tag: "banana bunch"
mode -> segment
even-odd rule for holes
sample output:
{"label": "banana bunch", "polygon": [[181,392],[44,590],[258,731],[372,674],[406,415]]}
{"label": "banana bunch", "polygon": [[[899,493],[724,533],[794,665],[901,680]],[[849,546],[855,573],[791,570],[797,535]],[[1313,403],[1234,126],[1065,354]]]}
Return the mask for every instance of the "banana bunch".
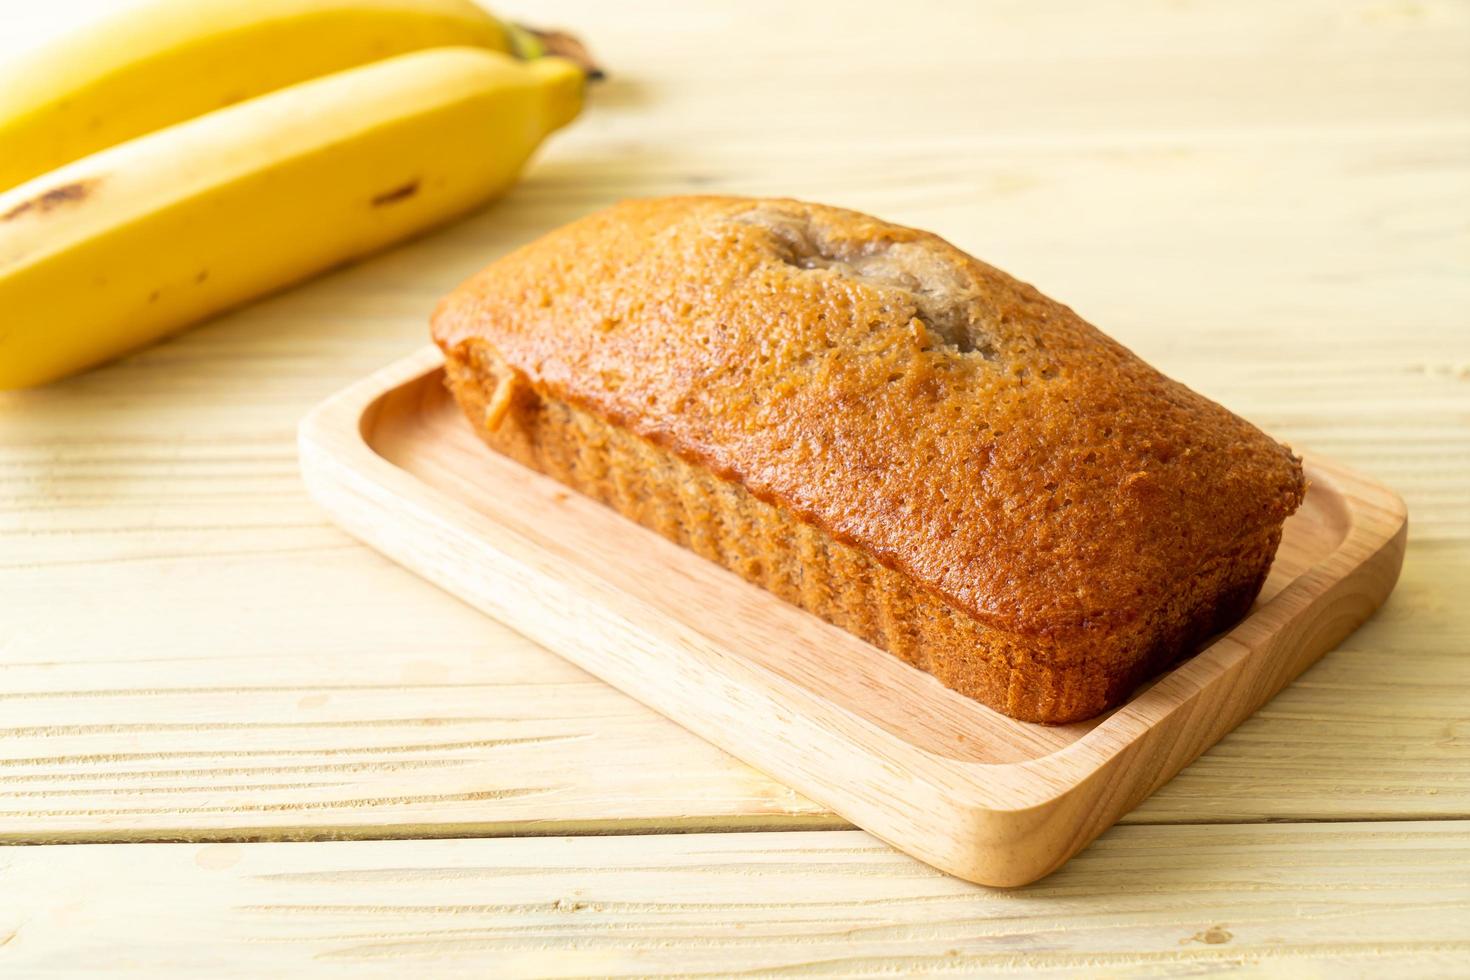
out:
{"label": "banana bunch", "polygon": [[587,70],[557,55],[524,60],[529,36],[462,0],[153,0],[24,61],[0,67],[0,390],[40,384],[102,362],[210,315],[387,245],[474,207],[506,189],[543,138],[579,114]]}

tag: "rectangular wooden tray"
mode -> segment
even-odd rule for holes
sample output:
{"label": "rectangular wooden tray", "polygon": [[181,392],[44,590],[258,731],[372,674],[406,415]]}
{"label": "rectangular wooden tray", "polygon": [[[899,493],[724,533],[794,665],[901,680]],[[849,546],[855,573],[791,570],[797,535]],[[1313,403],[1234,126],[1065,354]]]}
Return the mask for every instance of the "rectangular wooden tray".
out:
{"label": "rectangular wooden tray", "polygon": [[1141,688],[1127,704],[1098,720],[1056,728],[1017,722],[947,690],[931,677],[579,495],[492,452],[476,439],[443,386],[440,352],[430,347],[353,385],[315,410],[300,426],[301,467],[310,491],[346,530],[414,571],[895,846],[945,871],[976,882],[1012,887],[1036,880],[1059,866],[1255,710],[1369,616],[1393,589],[1401,565],[1408,517],[1393,491],[1322,459],[1307,459],[1310,492],[1301,511],[1290,519],[1271,576],[1250,616],[1195,656]]}

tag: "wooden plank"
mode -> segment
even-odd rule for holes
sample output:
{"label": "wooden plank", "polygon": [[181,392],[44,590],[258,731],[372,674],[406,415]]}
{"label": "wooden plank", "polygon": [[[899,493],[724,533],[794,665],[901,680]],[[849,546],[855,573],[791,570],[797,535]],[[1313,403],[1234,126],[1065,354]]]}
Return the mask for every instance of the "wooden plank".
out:
{"label": "wooden plank", "polygon": [[[673,6],[654,0],[640,0],[611,11],[595,0],[538,0],[533,10],[544,21],[577,30],[626,87],[607,89],[614,107],[652,116],[651,125],[678,121],[705,140],[760,133],[765,143],[896,138],[935,132],[938,121],[950,122],[949,133],[978,127],[995,134],[1128,133],[1207,129],[1290,129],[1463,122],[1463,92],[1470,77],[1462,46],[1470,16],[1456,0],[1422,0],[1409,4],[1301,0],[1286,12],[1268,0],[1187,8],[1165,0],[1068,4],[1064,13],[1027,4],[954,6],[942,0],[910,0],[899,23],[923,48],[896,43],[891,10],[858,8],[837,19],[821,4],[798,10],[779,0]],[[0,55],[18,52],[116,5],[114,0],[53,0],[43,8],[14,0],[0,6]],[[840,78],[842,99],[818,82]]]}
{"label": "wooden plank", "polygon": [[734,975],[870,976],[900,973],[1169,976],[1228,969],[1269,976],[1461,976],[1470,950],[1470,826],[1454,820],[1443,824],[1118,827],[1058,874],[1019,893],[988,890],[939,874],[858,832],[785,833],[438,841],[92,846],[9,848],[0,855],[0,971],[9,976],[101,972],[124,976],[401,975],[590,976]]}
{"label": "wooden plank", "polygon": [[[833,826],[837,819],[537,647],[373,555],[349,549],[300,555],[289,579],[272,573],[278,555],[196,560],[193,575],[160,573],[157,561],[74,568],[69,592],[13,575],[4,594],[48,625],[14,635],[0,670],[0,810],[40,814],[4,822],[5,839],[124,839],[504,833],[530,828],[555,831]],[[1424,545],[1411,551],[1398,590],[1377,617],[1124,821],[1424,818],[1470,813],[1470,755],[1460,734],[1470,693],[1469,642],[1459,600],[1470,581],[1458,550]],[[166,648],[139,609],[146,607],[163,581],[175,607]],[[235,625],[221,630],[217,595],[236,596]],[[556,792],[462,798],[489,786],[511,791],[558,786]],[[344,804],[320,806],[329,791]]]}
{"label": "wooden plank", "polygon": [[[515,634],[373,555],[346,550],[299,555],[289,579],[272,573],[278,555],[196,560],[193,575],[159,574],[157,561],[75,568],[70,592],[12,577],[4,594],[49,625],[15,635],[0,669],[0,810],[36,814],[4,821],[4,839],[193,839],[488,833],[840,825],[837,819]],[[1399,587],[1381,613],[1124,821],[1424,818],[1470,814],[1470,757],[1461,733],[1470,680],[1459,600],[1470,581],[1458,551],[1426,546],[1411,550]],[[151,623],[133,611],[147,606],[162,581],[176,609],[163,650]],[[234,626],[221,630],[217,595],[237,596]],[[463,798],[488,787],[510,790],[557,787],[556,792]]]}

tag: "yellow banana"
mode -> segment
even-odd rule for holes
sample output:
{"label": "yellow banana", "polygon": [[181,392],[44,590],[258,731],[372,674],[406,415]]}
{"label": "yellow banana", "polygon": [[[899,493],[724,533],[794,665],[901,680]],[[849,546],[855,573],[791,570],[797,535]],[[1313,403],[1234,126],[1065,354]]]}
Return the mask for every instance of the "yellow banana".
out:
{"label": "yellow banana", "polygon": [[509,186],[538,142],[580,111],[584,76],[574,63],[554,56],[527,62],[477,48],[439,48],[402,55],[293,86],[114,146],[0,195],[0,389],[40,384],[110,358],[197,320],[387,244],[471,208]]}
{"label": "yellow banana", "polygon": [[306,80],[399,54],[430,47],[465,45],[509,52],[511,40],[506,27],[469,0],[147,0],[0,68],[0,191],[104,148],[225,106]]}

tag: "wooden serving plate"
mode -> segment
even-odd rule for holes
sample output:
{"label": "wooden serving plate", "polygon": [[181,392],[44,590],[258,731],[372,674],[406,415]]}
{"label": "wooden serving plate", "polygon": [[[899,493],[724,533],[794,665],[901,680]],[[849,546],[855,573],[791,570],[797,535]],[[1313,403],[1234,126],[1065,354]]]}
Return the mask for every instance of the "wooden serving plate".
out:
{"label": "wooden serving plate", "polygon": [[1057,728],[1017,722],[950,691],[933,678],[579,495],[492,452],[476,439],[442,384],[440,352],[430,347],[353,385],[315,410],[300,425],[301,467],[312,494],[346,530],[435,583],[895,846],[953,875],[989,885],[1024,885],[1055,869],[1234,727],[1369,616],[1392,590],[1401,565],[1408,519],[1401,499],[1381,485],[1319,458],[1306,462],[1311,486],[1303,508],[1289,520],[1272,574],[1250,616],[1195,656],[1142,687],[1126,705],[1097,720]]}

